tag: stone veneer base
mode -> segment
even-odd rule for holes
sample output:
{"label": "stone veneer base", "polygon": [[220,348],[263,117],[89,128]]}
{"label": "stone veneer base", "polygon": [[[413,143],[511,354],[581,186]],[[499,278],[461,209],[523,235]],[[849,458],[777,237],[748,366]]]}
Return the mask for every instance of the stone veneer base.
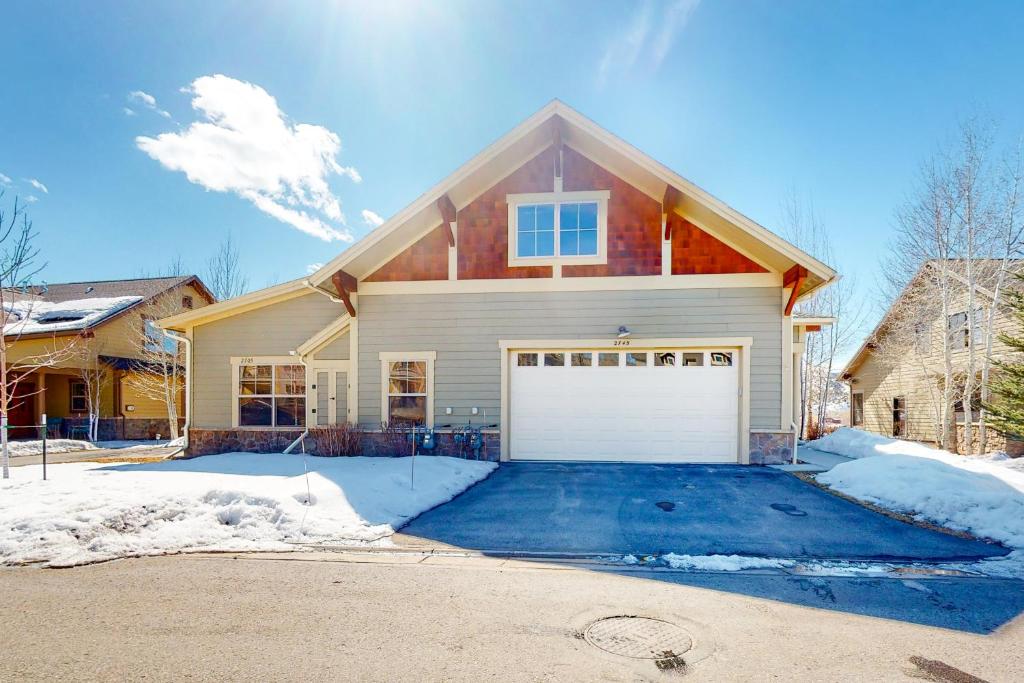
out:
{"label": "stone veneer base", "polygon": [[[302,430],[216,429],[190,428],[188,456],[197,456],[233,452],[280,453],[302,434]],[[411,454],[411,446],[405,438],[396,439],[394,435],[387,435],[380,432],[364,432],[362,436],[363,446],[360,455],[372,457],[399,457]],[[476,459],[473,453],[455,443],[452,434],[442,433],[437,435],[437,447],[430,453],[420,451],[416,455],[439,455],[469,459]],[[479,459],[497,462],[500,454],[499,435],[484,433],[484,444]],[[305,452],[314,455],[321,455],[314,436],[310,435],[304,442]]]}
{"label": "stone veneer base", "polygon": [[794,435],[790,432],[751,432],[749,439],[750,465],[766,465],[787,464],[792,463]]}

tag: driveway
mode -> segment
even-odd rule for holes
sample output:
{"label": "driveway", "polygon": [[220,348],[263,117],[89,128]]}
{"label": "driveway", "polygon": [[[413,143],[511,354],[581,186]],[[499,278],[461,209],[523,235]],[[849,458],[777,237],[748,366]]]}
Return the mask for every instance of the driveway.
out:
{"label": "driveway", "polygon": [[787,558],[923,561],[966,560],[1007,554],[1005,548],[921,528],[889,518],[820,490],[788,474],[768,468],[729,466],[565,463],[505,463],[491,476],[448,503],[422,515],[401,530],[399,538],[415,544],[429,541],[494,553],[617,554],[732,554]]}

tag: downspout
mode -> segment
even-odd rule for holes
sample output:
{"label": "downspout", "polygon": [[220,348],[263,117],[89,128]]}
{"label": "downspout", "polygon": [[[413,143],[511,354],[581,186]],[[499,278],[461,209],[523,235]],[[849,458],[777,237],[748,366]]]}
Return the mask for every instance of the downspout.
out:
{"label": "downspout", "polygon": [[164,330],[165,335],[179,342],[184,343],[186,351],[185,376],[185,420],[183,428],[183,445],[180,451],[176,451],[173,455],[185,451],[189,446],[189,434],[191,419],[191,401],[192,351],[193,353],[192,341],[186,337],[179,335],[168,330]]}
{"label": "downspout", "polygon": [[[304,431],[283,451],[284,454],[288,454],[292,452],[296,446],[300,444],[308,435],[310,430],[307,419]],[[305,357],[304,355],[299,354],[295,351],[290,351],[289,354],[297,357],[304,369],[304,375],[308,375],[308,368]]]}
{"label": "downspout", "polygon": [[332,302],[344,304],[344,300],[333,295],[329,292],[313,284],[309,279],[303,280],[303,285],[304,285],[313,291],[317,292],[329,298]]}
{"label": "downspout", "polygon": [[794,441],[793,445],[793,449],[792,464],[795,465],[798,463],[797,455],[799,435],[798,430],[797,424],[794,422],[791,423],[791,428],[793,432]]}

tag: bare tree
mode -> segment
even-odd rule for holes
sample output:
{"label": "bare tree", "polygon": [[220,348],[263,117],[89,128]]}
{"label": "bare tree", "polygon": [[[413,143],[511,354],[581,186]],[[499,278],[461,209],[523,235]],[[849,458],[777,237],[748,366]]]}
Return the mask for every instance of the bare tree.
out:
{"label": "bare tree", "polygon": [[98,441],[103,391],[112,381],[110,371],[100,361],[100,349],[91,344],[84,344],[81,351],[82,366],[79,373],[86,390],[88,421],[88,441]]}
{"label": "bare tree", "polygon": [[178,407],[182,394],[184,377],[182,353],[177,342],[156,325],[155,321],[180,312],[172,296],[159,297],[147,306],[132,332],[132,341],[136,354],[127,383],[140,394],[163,404],[166,408],[171,440],[178,438]]}
{"label": "bare tree", "polygon": [[[21,353],[19,342],[30,319],[35,297],[27,288],[27,283],[43,268],[35,263],[39,253],[32,243],[36,235],[23,205],[15,197],[12,209],[6,213],[0,208],[0,328],[0,415],[2,426],[6,427],[12,409],[17,407],[17,401],[27,400],[41,390],[41,386],[30,392],[18,391],[20,383],[35,370],[56,365],[72,355],[75,339],[58,343],[55,339],[50,345],[43,344],[40,352],[38,341],[33,347],[34,353]],[[0,427],[0,457],[4,479],[9,478],[8,429]],[[4,195],[0,189],[0,200]]]}
{"label": "bare tree", "polygon": [[207,277],[207,285],[218,301],[222,301],[244,294],[248,287],[248,278],[241,272],[239,264],[239,253],[230,233],[219,246],[217,252],[208,260]]}
{"label": "bare tree", "polygon": [[995,279],[992,289],[992,302],[988,309],[984,335],[985,345],[981,376],[981,407],[979,413],[979,424],[978,453],[986,453],[988,438],[985,406],[991,401],[990,375],[993,362],[993,352],[996,340],[995,323],[1001,308],[1007,282],[1007,276],[1011,274],[1011,263],[1019,255],[1024,244],[1024,217],[1021,210],[1021,196],[1023,169],[1021,144],[1019,141],[1011,156],[1002,164],[995,191],[994,224],[994,258],[998,260]]}
{"label": "bare tree", "polygon": [[[936,440],[946,450],[985,451],[987,440],[984,409],[978,413],[979,439],[973,439],[975,397],[980,391],[982,402],[987,400],[993,349],[995,320],[1001,309],[1007,272],[1021,248],[1022,236],[1019,201],[1021,175],[1020,156],[1001,168],[991,162],[994,144],[990,128],[973,119],[962,123],[956,144],[940,152],[923,167],[920,182],[899,212],[896,234],[885,268],[885,296],[892,308],[887,319],[890,351],[894,357],[912,347],[921,327],[938,320],[941,326],[941,372],[934,367],[934,357],[920,359],[923,374],[938,387],[927,387],[937,401],[933,407],[937,420]],[[963,414],[962,446],[957,432],[958,412]],[[922,273],[914,282],[906,282],[915,273]]]}
{"label": "bare tree", "polygon": [[[864,306],[855,295],[855,283],[852,278],[845,278],[816,292],[795,306],[795,315],[835,317],[835,323],[807,337],[800,370],[801,413],[798,417],[800,433],[807,435],[812,425],[819,427],[824,424],[830,407],[834,406],[842,399],[838,394],[835,379],[836,359],[853,344],[864,321]],[[823,262],[836,265],[837,260],[828,231],[809,200],[803,200],[792,192],[783,205],[783,219],[787,238]]]}

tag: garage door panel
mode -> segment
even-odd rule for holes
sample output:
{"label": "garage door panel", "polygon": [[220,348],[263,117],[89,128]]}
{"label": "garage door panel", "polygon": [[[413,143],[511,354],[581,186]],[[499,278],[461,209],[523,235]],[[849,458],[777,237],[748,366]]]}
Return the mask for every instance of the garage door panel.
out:
{"label": "garage door panel", "polygon": [[[737,458],[738,415],[738,374],[736,366],[597,366],[583,367],[517,366],[514,352],[511,366],[511,456],[518,459],[565,459],[718,462],[735,462]],[[638,349],[633,353],[645,353],[652,364],[654,355]],[[567,358],[572,350],[564,350]]]}

